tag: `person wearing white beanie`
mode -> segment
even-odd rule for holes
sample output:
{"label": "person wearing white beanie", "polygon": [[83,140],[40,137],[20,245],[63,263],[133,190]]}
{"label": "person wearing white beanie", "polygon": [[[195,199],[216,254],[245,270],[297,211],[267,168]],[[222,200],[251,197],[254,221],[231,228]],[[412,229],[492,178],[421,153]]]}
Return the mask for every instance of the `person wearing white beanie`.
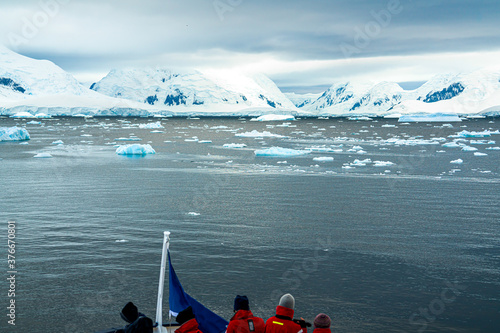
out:
{"label": "person wearing white beanie", "polygon": [[312,325],[302,320],[293,319],[295,305],[295,301],[294,297],[290,294],[284,294],[280,299],[279,304],[276,309],[276,315],[270,318],[266,321],[265,332],[268,333],[307,333],[307,327]]}

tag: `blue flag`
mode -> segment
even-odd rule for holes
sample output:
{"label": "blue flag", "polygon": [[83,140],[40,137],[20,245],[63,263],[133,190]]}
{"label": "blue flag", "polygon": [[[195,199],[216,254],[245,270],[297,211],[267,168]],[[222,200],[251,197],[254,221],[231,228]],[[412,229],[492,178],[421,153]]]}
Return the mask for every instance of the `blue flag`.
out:
{"label": "blue flag", "polygon": [[211,311],[205,307],[195,299],[185,292],[173,268],[170,256],[170,252],[168,252],[169,266],[169,298],[170,314],[176,316],[181,311],[185,309],[189,306],[191,306],[194,314],[199,325],[199,329],[204,333],[220,333],[225,331],[228,324],[226,320]]}

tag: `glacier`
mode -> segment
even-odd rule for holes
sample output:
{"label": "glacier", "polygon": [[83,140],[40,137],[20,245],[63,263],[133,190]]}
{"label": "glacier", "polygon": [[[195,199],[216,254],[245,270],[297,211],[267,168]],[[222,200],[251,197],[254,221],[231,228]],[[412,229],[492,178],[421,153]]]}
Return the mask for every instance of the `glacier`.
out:
{"label": "glacier", "polygon": [[22,128],[15,126],[17,127],[0,127],[0,142],[3,141],[23,141],[30,140],[30,136],[28,131],[24,128]]}

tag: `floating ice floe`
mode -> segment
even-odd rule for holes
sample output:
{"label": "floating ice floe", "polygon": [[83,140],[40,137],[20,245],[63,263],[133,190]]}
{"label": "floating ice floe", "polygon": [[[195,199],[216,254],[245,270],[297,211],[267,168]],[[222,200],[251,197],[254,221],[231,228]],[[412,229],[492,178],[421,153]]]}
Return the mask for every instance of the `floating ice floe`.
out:
{"label": "floating ice floe", "polygon": [[395,128],[398,126],[391,124],[385,124],[380,127],[387,128]]}
{"label": "floating ice floe", "polygon": [[154,154],[156,153],[154,149],[148,144],[130,144],[132,145],[127,145],[119,146],[116,150],[116,154],[121,155],[139,155]]}
{"label": "floating ice floe", "polygon": [[[394,163],[389,161],[373,161],[373,166],[378,167],[386,167],[394,165]],[[387,169],[386,171],[388,171]]]}
{"label": "floating ice floe", "polygon": [[497,143],[495,141],[481,140],[470,140],[469,143],[472,144],[478,145],[489,144],[493,144]]}
{"label": "floating ice floe", "polygon": [[232,143],[228,144],[224,144],[223,147],[224,148],[226,148],[230,149],[235,148],[237,149],[247,147],[247,145],[246,144],[238,143]]}
{"label": "floating ice floe", "polygon": [[474,147],[466,146],[468,145],[463,145],[462,147],[462,151],[469,151],[467,152],[477,151],[478,149]]}
{"label": "floating ice floe", "polygon": [[462,164],[463,162],[463,160],[459,158],[460,159],[453,160],[449,162],[452,164]]}
{"label": "floating ice floe", "polygon": [[288,121],[295,120],[295,117],[292,115],[284,115],[270,114],[266,114],[268,115],[263,115],[256,118],[251,119],[250,121]]}
{"label": "floating ice floe", "polygon": [[254,152],[256,156],[273,157],[290,157],[304,155],[310,153],[310,151],[306,150],[299,150],[287,148],[277,147],[272,147],[265,149],[257,150]]}
{"label": "floating ice floe", "polygon": [[135,137],[131,137],[127,138],[123,137],[118,138],[114,139],[114,141],[142,141],[142,139]]}
{"label": "floating ice floe", "polygon": [[319,152],[323,153],[328,152],[335,152],[337,151],[331,148],[325,147],[307,147],[304,149],[313,152]]}
{"label": "floating ice floe", "polygon": [[398,122],[461,122],[462,120],[455,114],[433,113],[435,114],[417,114],[403,115],[399,118]]}
{"label": "floating ice floe", "polygon": [[211,143],[212,143],[212,140],[199,140],[198,143],[202,144]]}
{"label": "floating ice floe", "polygon": [[199,216],[202,214],[195,212],[188,212],[187,215],[194,216]]}
{"label": "floating ice floe", "polygon": [[435,145],[440,144],[439,141],[441,140],[437,139],[426,140],[424,139],[407,139],[391,138],[384,141],[386,142],[384,143],[405,146],[426,145]]}
{"label": "floating ice floe", "polygon": [[487,148],[485,149],[487,150],[500,150],[500,147],[489,147]]}
{"label": "floating ice floe", "polygon": [[164,128],[164,126],[162,126],[161,121],[156,121],[158,122],[154,122],[143,124],[139,124],[139,128],[144,129],[153,129]]}
{"label": "floating ice floe", "polygon": [[21,141],[30,140],[30,136],[28,132],[25,128],[15,127],[0,127],[0,142],[3,141]]}
{"label": "floating ice floe", "polygon": [[42,122],[38,121],[33,120],[26,123],[28,125],[40,125],[41,123]]}
{"label": "floating ice floe", "polygon": [[330,162],[334,161],[334,158],[332,157],[314,157],[313,160],[319,162]]}
{"label": "floating ice floe", "polygon": [[455,142],[449,142],[447,143],[446,143],[442,145],[443,147],[452,148],[458,148],[462,146]]}
{"label": "floating ice floe", "polygon": [[489,154],[479,152],[475,152],[474,155],[475,156],[486,156]]}
{"label": "floating ice floe", "polygon": [[500,131],[493,131],[485,130],[480,132],[463,130],[454,135],[450,135],[449,137],[456,138],[478,138],[489,137],[494,134],[500,134]]}
{"label": "floating ice floe", "polygon": [[61,140],[55,140],[57,141],[53,141],[52,144],[55,145],[62,145],[65,143]]}
{"label": "floating ice floe", "polygon": [[372,160],[368,158],[368,159],[361,160],[355,159],[351,164],[350,162],[350,166],[365,166],[370,163],[372,163]]}
{"label": "floating ice floe", "polygon": [[128,240],[122,239],[118,240],[115,240],[116,243],[124,243],[128,242]]}
{"label": "floating ice floe", "polygon": [[350,117],[346,118],[349,120],[356,121],[369,121],[373,120],[372,118],[364,116],[352,116],[354,117]]}
{"label": "floating ice floe", "polygon": [[47,153],[39,153],[33,156],[35,158],[52,158],[53,156],[51,154]]}
{"label": "floating ice floe", "polygon": [[234,136],[241,137],[255,138],[268,137],[272,137],[281,138],[286,137],[281,135],[271,133],[267,131],[260,132],[256,130],[252,130],[251,132],[238,133]]}

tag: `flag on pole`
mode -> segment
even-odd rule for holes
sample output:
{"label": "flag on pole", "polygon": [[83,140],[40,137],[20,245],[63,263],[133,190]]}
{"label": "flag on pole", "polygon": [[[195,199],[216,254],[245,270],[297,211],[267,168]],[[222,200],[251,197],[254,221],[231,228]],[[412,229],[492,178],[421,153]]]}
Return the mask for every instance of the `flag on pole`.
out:
{"label": "flag on pole", "polygon": [[199,329],[204,333],[220,333],[225,331],[228,324],[226,320],[211,311],[205,307],[195,299],[185,292],[172,266],[169,250],[168,252],[169,268],[169,298],[170,314],[176,316],[181,311],[190,306],[192,307],[194,314],[199,325]]}

